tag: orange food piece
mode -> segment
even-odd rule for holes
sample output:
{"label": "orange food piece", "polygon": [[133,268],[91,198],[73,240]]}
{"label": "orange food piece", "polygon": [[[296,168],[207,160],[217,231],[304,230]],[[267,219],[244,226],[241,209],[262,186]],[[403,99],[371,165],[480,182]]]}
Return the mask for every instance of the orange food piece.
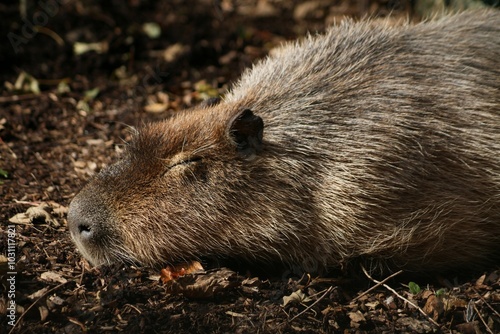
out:
{"label": "orange food piece", "polygon": [[197,261],[193,261],[189,263],[183,263],[173,266],[168,266],[160,271],[160,279],[162,283],[166,283],[172,280],[175,280],[182,276],[195,272],[195,271],[204,270],[201,264]]}

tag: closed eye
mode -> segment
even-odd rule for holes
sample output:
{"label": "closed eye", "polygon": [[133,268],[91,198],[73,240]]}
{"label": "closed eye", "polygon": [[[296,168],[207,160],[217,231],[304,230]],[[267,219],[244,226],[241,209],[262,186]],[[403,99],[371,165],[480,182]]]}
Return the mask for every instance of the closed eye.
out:
{"label": "closed eye", "polygon": [[183,165],[187,165],[201,161],[203,159],[200,157],[190,157],[192,158],[185,159],[175,163],[169,166],[167,170],[168,171],[174,168],[175,167]]}

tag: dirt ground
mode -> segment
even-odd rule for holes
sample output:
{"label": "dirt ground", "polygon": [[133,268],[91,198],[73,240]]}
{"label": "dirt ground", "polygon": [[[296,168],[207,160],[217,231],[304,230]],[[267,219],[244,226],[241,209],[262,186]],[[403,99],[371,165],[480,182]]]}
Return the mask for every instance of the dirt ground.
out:
{"label": "dirt ground", "polygon": [[368,15],[419,18],[412,5],[414,1],[368,0],[348,1],[176,0],[155,1],[137,0],[100,2],[76,0],[29,2],[23,19],[21,1],[7,1],[0,4],[2,41],[0,47],[0,221],[0,274],[2,278],[0,302],[0,333],[320,333],[500,333],[500,270],[492,270],[463,277],[417,277],[399,275],[379,285],[360,271],[358,276],[313,277],[285,271],[277,274],[230,268],[209,268],[207,272],[183,277],[173,282],[161,283],[160,273],[150,269],[127,266],[91,268],[75,249],[67,230],[66,213],[70,200],[89,177],[116,159],[131,134],[130,127],[165,118],[208,97],[222,94],[243,70],[282,42],[302,36],[308,31],[320,31],[347,16],[358,18]]}

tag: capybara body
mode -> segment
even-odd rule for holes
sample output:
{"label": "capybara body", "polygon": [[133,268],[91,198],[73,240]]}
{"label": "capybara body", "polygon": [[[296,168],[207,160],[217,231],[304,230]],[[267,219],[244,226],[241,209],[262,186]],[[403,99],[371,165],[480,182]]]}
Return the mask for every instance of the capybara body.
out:
{"label": "capybara body", "polygon": [[204,257],[232,258],[257,263],[277,263],[314,271],[343,266],[354,260],[362,260],[389,270],[443,271],[451,269],[468,269],[498,263],[500,256],[500,13],[492,10],[467,12],[415,25],[392,26],[371,21],[356,23],[347,21],[319,36],[310,36],[302,41],[286,45],[248,71],[219,104],[213,101],[140,129],[128,145],[123,158],[94,177],[71,202],[68,218],[71,234],[82,254],[94,265],[123,261],[153,266]]}

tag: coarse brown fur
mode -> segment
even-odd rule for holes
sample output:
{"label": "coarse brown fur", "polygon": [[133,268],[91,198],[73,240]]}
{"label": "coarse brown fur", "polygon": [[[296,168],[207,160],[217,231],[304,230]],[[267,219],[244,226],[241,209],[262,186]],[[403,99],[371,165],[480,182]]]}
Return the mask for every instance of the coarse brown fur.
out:
{"label": "coarse brown fur", "polygon": [[204,106],[182,112],[164,121],[144,126],[129,145],[123,159],[99,173],[72,201],[68,217],[71,233],[81,253],[95,265],[123,261],[155,265],[207,256],[234,258],[257,263],[281,263],[312,271],[341,266],[355,259],[377,264],[380,268],[431,271],[477,268],[486,264],[497,264],[500,257],[500,12],[492,10],[469,12],[415,25],[392,26],[372,21],[357,23],[347,21],[323,35],[307,37],[302,41],[286,45],[247,71],[220,104],[211,101]]}

